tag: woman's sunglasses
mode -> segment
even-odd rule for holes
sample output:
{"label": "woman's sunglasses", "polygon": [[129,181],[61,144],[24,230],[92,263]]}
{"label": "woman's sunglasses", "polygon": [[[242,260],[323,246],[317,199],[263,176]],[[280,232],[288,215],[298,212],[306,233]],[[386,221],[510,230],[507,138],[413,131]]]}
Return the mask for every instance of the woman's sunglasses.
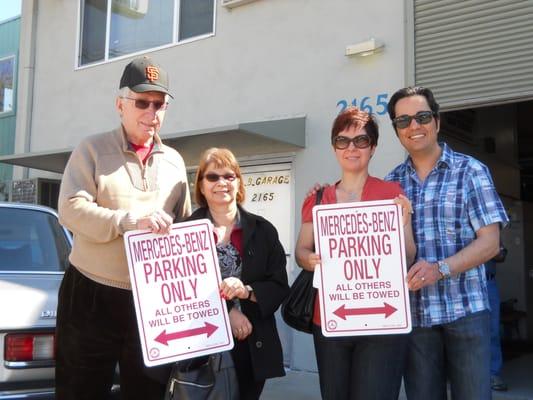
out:
{"label": "woman's sunglasses", "polygon": [[221,175],[214,173],[206,173],[203,178],[212,183],[217,182],[222,178],[226,181],[233,182],[237,177],[234,173],[229,173]]}
{"label": "woman's sunglasses", "polygon": [[127,97],[123,97],[121,98],[126,99],[134,101],[135,107],[139,109],[144,110],[150,107],[150,104],[154,104],[153,105],[156,111],[162,110],[166,110],[168,106],[168,103],[164,101],[150,101],[142,99],[138,99]]}
{"label": "woman's sunglasses", "polygon": [[367,148],[372,145],[372,140],[369,135],[364,134],[350,138],[343,136],[337,136],[331,141],[334,147],[339,150],[347,149],[351,142],[357,148],[362,149]]}
{"label": "woman's sunglasses", "polygon": [[397,128],[404,129],[408,127],[411,123],[414,118],[418,122],[416,123],[424,125],[431,122],[434,115],[433,111],[421,111],[412,116],[408,115],[403,115],[393,119],[393,125]]}

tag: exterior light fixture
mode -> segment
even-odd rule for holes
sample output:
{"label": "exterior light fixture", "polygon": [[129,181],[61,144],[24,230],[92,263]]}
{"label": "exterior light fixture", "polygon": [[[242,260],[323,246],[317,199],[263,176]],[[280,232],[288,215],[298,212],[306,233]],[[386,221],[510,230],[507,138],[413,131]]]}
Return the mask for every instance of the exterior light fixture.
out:
{"label": "exterior light fixture", "polygon": [[221,0],[221,5],[226,8],[229,9],[253,2],[257,0]]}
{"label": "exterior light fixture", "polygon": [[346,46],[345,55],[348,56],[356,55],[357,56],[366,56],[374,54],[381,51],[385,45],[378,41],[373,38],[368,39],[368,40],[351,45]]}

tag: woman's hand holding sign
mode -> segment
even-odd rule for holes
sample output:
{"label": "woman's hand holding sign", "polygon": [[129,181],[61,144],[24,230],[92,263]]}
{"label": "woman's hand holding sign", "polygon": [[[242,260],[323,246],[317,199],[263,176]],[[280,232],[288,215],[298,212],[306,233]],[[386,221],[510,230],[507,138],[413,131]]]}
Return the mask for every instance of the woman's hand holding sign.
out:
{"label": "woman's hand holding sign", "polygon": [[312,252],[311,251],[308,255],[308,262],[311,267],[312,265],[313,271],[315,266],[321,264],[321,259],[319,254]]}
{"label": "woman's hand holding sign", "polygon": [[411,223],[411,216],[414,212],[410,201],[405,195],[401,194],[394,199],[394,202],[402,207],[402,219],[403,225],[404,227]]}
{"label": "woman's hand holding sign", "polygon": [[235,298],[242,299],[247,299],[250,293],[241,280],[235,277],[228,277],[221,282],[220,289],[220,293],[223,298],[227,300],[231,300]]}

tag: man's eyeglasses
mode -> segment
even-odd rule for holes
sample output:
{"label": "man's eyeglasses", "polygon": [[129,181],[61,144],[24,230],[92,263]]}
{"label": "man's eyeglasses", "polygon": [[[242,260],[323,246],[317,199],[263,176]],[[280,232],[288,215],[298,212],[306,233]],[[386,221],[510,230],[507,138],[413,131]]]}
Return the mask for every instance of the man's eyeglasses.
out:
{"label": "man's eyeglasses", "polygon": [[234,173],[229,173],[221,175],[214,173],[206,173],[203,178],[212,183],[217,182],[222,178],[226,181],[233,182],[237,177]]}
{"label": "man's eyeglasses", "polygon": [[334,147],[339,150],[347,149],[351,142],[357,148],[362,149],[367,148],[372,145],[372,140],[369,135],[365,134],[363,135],[359,135],[352,138],[349,138],[345,136],[337,136],[331,141]]}
{"label": "man's eyeglasses", "polygon": [[142,99],[138,99],[127,97],[123,97],[121,98],[126,99],[134,101],[135,107],[139,109],[144,110],[150,107],[152,103],[156,111],[162,110],[166,110],[168,106],[168,103],[164,101],[150,101]]}
{"label": "man's eyeglasses", "polygon": [[393,125],[397,128],[404,129],[410,126],[413,119],[415,119],[418,124],[427,124],[431,122],[434,115],[433,111],[421,111],[412,116],[408,115],[404,115],[397,117],[393,119]]}

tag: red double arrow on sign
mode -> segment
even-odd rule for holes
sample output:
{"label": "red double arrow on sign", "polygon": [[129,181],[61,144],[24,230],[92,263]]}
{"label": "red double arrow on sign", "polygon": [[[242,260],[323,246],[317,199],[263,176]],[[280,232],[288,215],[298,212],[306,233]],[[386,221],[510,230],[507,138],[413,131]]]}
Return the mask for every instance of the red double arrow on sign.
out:
{"label": "red double arrow on sign", "polygon": [[218,326],[211,324],[207,322],[204,322],[204,326],[202,327],[185,330],[180,332],[166,333],[166,330],[163,330],[154,340],[164,345],[168,345],[168,341],[172,340],[201,335],[206,333],[209,338],[218,328]]}
{"label": "red double arrow on sign", "polygon": [[346,320],[346,316],[357,315],[381,314],[385,314],[385,318],[389,317],[392,314],[398,310],[389,304],[384,302],[382,307],[355,308],[347,308],[344,304],[336,310],[333,313],[344,320]]}

